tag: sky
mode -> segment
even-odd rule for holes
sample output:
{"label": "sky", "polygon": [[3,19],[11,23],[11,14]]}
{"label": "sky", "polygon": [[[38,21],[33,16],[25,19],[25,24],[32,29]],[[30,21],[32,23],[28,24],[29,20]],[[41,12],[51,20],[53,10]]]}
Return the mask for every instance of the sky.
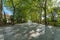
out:
{"label": "sky", "polygon": [[59,1],[60,1],[60,0],[57,0]]}
{"label": "sky", "polygon": [[7,14],[12,15],[13,13],[5,7],[3,7],[3,11]]}
{"label": "sky", "polygon": [[[13,15],[13,13],[5,7],[3,7],[3,9],[6,14]],[[60,0],[57,1],[59,2]]]}

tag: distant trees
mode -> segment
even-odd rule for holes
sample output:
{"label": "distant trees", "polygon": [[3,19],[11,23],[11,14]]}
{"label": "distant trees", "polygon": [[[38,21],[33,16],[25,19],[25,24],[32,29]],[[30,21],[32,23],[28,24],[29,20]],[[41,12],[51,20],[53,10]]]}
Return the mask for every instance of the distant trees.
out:
{"label": "distant trees", "polygon": [[[44,16],[45,25],[49,24],[51,22],[48,22],[55,18],[53,16],[54,9],[53,5],[54,7],[54,2],[57,0],[51,1],[53,0],[4,0],[4,6],[11,10],[12,12],[13,10],[13,19],[14,21],[12,22],[16,21],[18,23],[27,22],[27,20],[31,20],[33,22],[37,22],[41,23],[42,19],[41,21],[42,17],[42,12],[44,11],[43,17]],[[49,16],[50,14],[50,17],[47,17],[47,14]],[[51,19],[51,17],[52,17],[52,18]]]}
{"label": "distant trees", "polygon": [[[19,0],[13,0],[15,1],[11,0],[7,0],[9,1],[5,3],[5,6],[12,8],[10,7],[12,7],[13,11],[13,15],[14,15],[16,20],[19,22],[20,19],[20,21],[25,20],[27,22],[28,19],[33,21],[34,20],[35,21],[39,19],[38,16],[39,15],[38,12],[39,8],[35,6],[37,6],[38,5],[39,7],[38,2],[40,2],[36,0],[34,1],[30,0],[32,1],[24,0],[26,1],[21,0],[23,1]],[[6,4],[7,4],[8,5],[6,5]],[[9,6],[9,4],[10,4],[10,5]],[[11,5],[12,5],[13,6],[11,6]],[[36,14],[36,15],[35,16],[35,14]],[[34,17],[33,18],[33,16],[34,16]]]}

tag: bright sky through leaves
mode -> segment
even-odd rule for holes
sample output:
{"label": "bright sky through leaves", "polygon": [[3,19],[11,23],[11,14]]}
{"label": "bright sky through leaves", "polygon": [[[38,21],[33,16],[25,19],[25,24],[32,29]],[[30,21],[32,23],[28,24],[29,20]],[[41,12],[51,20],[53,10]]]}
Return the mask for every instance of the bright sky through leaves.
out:
{"label": "bright sky through leaves", "polygon": [[12,15],[12,13],[9,9],[8,11],[6,7],[3,7],[4,12],[7,14]]}
{"label": "bright sky through leaves", "polygon": [[[10,11],[5,7],[3,7],[4,10],[6,14],[12,15],[13,13]],[[57,1],[59,2],[60,0]]]}

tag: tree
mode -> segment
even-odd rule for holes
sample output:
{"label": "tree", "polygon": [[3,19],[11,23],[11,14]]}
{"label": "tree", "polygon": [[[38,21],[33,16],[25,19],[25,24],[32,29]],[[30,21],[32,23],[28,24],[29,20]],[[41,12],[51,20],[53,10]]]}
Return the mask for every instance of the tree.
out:
{"label": "tree", "polygon": [[[39,20],[40,20],[41,23],[41,17],[43,10],[44,12],[44,16],[45,20],[44,18],[45,24],[45,25],[49,24],[47,23],[51,18],[47,18],[46,16],[50,14],[52,14],[52,18],[53,18],[53,13],[51,13],[51,10],[53,12],[53,4],[52,0],[8,0],[8,3],[7,1],[5,2],[4,3],[5,6],[11,10],[13,11],[14,18],[15,18],[17,22],[22,22],[22,20],[25,20],[27,23],[27,20],[30,20],[34,22],[35,20],[35,22]],[[55,2],[55,1],[54,0],[54,2]],[[12,9],[13,9],[14,10],[12,10]]]}
{"label": "tree", "polygon": [[[15,6],[15,14],[17,14],[15,16],[18,16],[16,17],[17,20],[19,19],[19,20],[22,20],[22,19],[28,20],[29,19],[29,16],[31,16],[31,18],[33,17],[31,15],[34,14],[36,12],[37,15],[36,16],[37,17],[39,15],[37,13],[39,9],[38,7],[36,7],[38,3],[38,1],[37,0],[33,1],[31,0],[31,1],[25,0],[25,1],[23,0],[21,1],[21,0],[15,0],[13,1],[14,2],[14,6]],[[4,6],[11,7],[11,5],[8,5],[12,3],[11,0],[9,1],[9,3],[8,2],[6,2],[7,5]],[[35,19],[36,20],[37,18]],[[30,15],[28,16],[28,15]],[[13,7],[13,6],[12,6]],[[17,11],[18,10],[18,11]],[[18,19],[17,18],[18,18]],[[19,18],[20,18],[20,19]],[[31,20],[32,20],[32,19]]]}
{"label": "tree", "polygon": [[15,8],[14,1],[12,0],[11,1],[13,9],[13,26],[14,24],[14,18],[15,20],[14,16],[15,12]]}
{"label": "tree", "polygon": [[2,25],[2,0],[0,0],[0,25]]}
{"label": "tree", "polygon": [[4,14],[3,23],[4,25],[7,24],[7,21],[5,12],[3,10]]}

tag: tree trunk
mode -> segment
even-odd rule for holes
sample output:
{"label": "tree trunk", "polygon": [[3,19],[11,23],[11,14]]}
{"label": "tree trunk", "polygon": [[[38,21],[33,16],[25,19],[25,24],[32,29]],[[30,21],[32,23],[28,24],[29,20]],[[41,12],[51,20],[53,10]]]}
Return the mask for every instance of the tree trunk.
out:
{"label": "tree trunk", "polygon": [[46,15],[47,17],[46,13],[47,1],[48,0],[45,0],[45,5],[44,3],[45,8],[44,6],[44,11],[45,15],[44,13],[45,17],[45,26],[47,26],[47,19]]}
{"label": "tree trunk", "polygon": [[2,0],[0,0],[0,27],[2,24]]}
{"label": "tree trunk", "polygon": [[[47,5],[47,0],[43,1],[45,2],[44,7],[44,11],[45,23],[45,36],[47,33],[47,22],[46,11],[47,7],[46,9]],[[46,40],[47,40],[47,39],[46,38]]]}
{"label": "tree trunk", "polygon": [[11,0],[13,9],[13,26],[15,23],[14,22],[14,18],[15,10],[15,6],[13,0]]}

